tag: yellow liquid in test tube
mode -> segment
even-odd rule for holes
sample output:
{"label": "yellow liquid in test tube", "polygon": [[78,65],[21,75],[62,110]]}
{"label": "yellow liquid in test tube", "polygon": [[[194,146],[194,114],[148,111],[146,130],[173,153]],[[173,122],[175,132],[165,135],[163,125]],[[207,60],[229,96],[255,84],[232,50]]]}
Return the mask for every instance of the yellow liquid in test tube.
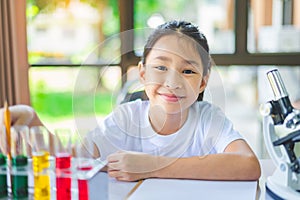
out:
{"label": "yellow liquid in test tube", "polygon": [[34,199],[37,200],[50,200],[50,177],[49,172],[48,170],[50,165],[49,158],[49,152],[39,152],[34,154],[33,153],[32,160],[33,158],[33,163],[34,183]]}

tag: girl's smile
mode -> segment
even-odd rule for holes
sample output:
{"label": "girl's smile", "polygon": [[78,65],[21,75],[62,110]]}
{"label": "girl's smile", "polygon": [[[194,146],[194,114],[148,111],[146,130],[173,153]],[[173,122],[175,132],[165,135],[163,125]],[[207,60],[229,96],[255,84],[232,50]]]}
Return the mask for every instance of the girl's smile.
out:
{"label": "girl's smile", "polygon": [[174,95],[175,94],[169,93],[171,94],[167,93],[159,93],[160,96],[166,101],[171,103],[174,102],[180,101],[183,97]]}

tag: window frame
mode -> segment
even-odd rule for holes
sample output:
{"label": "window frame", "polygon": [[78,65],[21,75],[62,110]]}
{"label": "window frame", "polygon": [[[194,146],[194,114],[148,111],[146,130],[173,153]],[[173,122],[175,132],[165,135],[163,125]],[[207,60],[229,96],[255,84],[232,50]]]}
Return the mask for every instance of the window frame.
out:
{"label": "window frame", "polygon": [[[247,48],[247,43],[248,13],[250,0],[235,0],[234,5],[234,22],[235,44],[235,50],[233,53],[217,54],[213,54],[211,55],[214,61],[217,65],[224,66],[229,66],[233,65],[246,66],[271,65],[282,66],[300,66],[300,52],[276,53],[250,53]],[[134,34],[131,30],[130,33],[131,35],[126,34],[126,38],[122,37],[120,38],[121,42],[121,56],[120,63],[113,65],[116,66],[120,66],[122,74],[122,83],[124,84],[126,81],[126,74],[128,67],[135,65],[139,62],[140,58],[133,51],[129,52],[125,51],[129,49],[133,49],[134,45]],[[120,17],[120,32],[122,32],[134,29],[134,0],[118,0]],[[82,65],[76,65],[72,64],[68,65],[62,64],[55,65],[39,64],[33,64],[29,67],[57,66],[77,67]],[[96,64],[94,65],[83,65],[87,66],[103,67],[108,65],[103,64],[101,65]]]}
{"label": "window frame", "polygon": [[[218,54],[213,54],[211,55],[217,65],[226,66],[236,65],[247,66],[269,65],[288,66],[300,66],[300,52],[280,53],[250,53],[247,48],[247,43],[248,35],[247,37],[248,20],[249,0],[235,0],[234,17],[234,21],[235,43],[235,49],[234,53]],[[134,28],[133,20],[134,20],[133,12],[134,8],[134,0],[129,0],[125,2],[121,0],[119,0],[120,10],[120,19],[121,27],[120,32],[130,30]],[[122,67],[124,71],[121,71],[126,73],[126,66],[135,65],[140,58],[136,56],[132,51],[122,57],[121,62],[123,64]],[[125,47],[133,47],[134,40],[121,40],[121,44]]]}

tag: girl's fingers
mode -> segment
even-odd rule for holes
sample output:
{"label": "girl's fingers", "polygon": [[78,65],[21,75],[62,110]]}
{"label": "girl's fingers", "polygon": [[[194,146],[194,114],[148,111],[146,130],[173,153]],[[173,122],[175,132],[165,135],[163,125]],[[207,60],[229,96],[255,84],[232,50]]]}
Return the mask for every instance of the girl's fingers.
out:
{"label": "girl's fingers", "polygon": [[111,155],[107,157],[108,164],[109,163],[117,162],[118,160],[118,159],[114,157]]}
{"label": "girl's fingers", "polygon": [[122,152],[118,152],[108,155],[107,160],[109,162],[116,162],[120,160],[121,154],[120,153]]}
{"label": "girl's fingers", "polygon": [[138,174],[129,173],[118,170],[110,170],[112,169],[108,170],[108,175],[113,178],[114,178],[119,181],[135,181],[141,179],[141,176]]}
{"label": "girl's fingers", "polygon": [[119,167],[119,163],[115,162],[109,162],[108,165],[108,169],[111,170],[121,170],[120,165]]}
{"label": "girl's fingers", "polygon": [[108,174],[110,177],[117,178],[121,178],[122,176],[121,172],[118,170],[108,170]]}
{"label": "girl's fingers", "polygon": [[130,178],[131,177],[127,175],[129,174],[119,171],[109,171],[108,173],[110,177],[114,178],[119,181],[131,181]]}

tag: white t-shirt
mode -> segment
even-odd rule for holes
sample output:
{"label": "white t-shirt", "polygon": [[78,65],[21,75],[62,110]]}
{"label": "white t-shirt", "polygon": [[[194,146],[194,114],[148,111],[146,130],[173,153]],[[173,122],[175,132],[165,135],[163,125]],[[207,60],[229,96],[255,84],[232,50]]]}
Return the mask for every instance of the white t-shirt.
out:
{"label": "white t-shirt", "polygon": [[119,150],[134,151],[142,152],[154,155],[158,155],[172,157],[188,157],[219,153],[223,152],[227,145],[233,141],[239,139],[243,139],[241,135],[234,129],[232,124],[220,109],[210,103],[203,101],[194,103],[189,110],[188,116],[187,120],[180,130],[170,135],[160,135],[155,132],[150,124],[148,116],[149,106],[149,101],[138,100],[119,105],[110,115],[105,118],[101,125],[87,135],[88,139],[91,139],[96,144],[100,151],[101,156],[101,160],[105,160],[108,155]]}

